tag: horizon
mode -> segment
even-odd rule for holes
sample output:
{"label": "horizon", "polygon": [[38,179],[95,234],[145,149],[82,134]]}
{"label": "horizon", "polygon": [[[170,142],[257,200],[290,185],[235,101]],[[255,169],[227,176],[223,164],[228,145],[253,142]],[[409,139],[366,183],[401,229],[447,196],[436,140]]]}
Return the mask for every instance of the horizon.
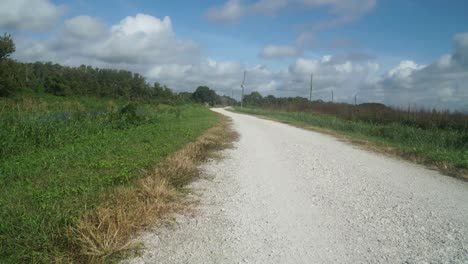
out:
{"label": "horizon", "polygon": [[239,0],[191,2],[174,1],[154,3],[148,0],[130,1],[126,0],[93,2],[86,0],[6,0],[0,12],[0,30],[12,34],[18,50],[11,56],[20,62],[49,61],[69,66],[90,65],[95,67],[122,69],[140,73],[151,82],[157,81],[179,92],[195,90],[197,86],[206,85],[222,95],[231,96],[231,88],[239,99],[243,71],[247,70],[246,95],[255,90],[265,96],[270,94],[276,97],[309,97],[310,75],[314,74],[314,100],[328,101],[332,90],[336,102],[353,103],[356,95],[360,103],[374,102],[396,107],[411,105],[420,108],[468,112],[468,18],[465,13],[468,8],[467,1],[452,1],[448,4],[437,1],[325,0],[271,0],[243,1]]}

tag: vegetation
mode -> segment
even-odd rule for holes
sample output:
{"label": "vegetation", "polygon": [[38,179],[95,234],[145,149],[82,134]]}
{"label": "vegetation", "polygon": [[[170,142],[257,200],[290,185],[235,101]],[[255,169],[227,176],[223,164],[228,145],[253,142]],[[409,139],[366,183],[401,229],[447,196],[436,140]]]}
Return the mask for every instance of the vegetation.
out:
{"label": "vegetation", "polygon": [[194,142],[190,143],[158,165],[154,170],[149,170],[145,177],[137,181],[135,185],[130,188],[115,189],[112,193],[112,198],[105,204],[80,218],[76,227],[71,230],[73,238],[80,253],[76,259],[82,262],[108,262],[119,253],[135,246],[128,241],[135,232],[159,221],[172,212],[184,210],[187,203],[180,203],[181,190],[185,194],[182,188],[199,174],[198,163],[204,161],[212,155],[212,151],[222,149],[230,145],[231,141],[235,139],[236,133],[228,128],[227,118],[219,116],[220,120],[217,126],[210,129]]}
{"label": "vegetation", "polygon": [[16,51],[16,48],[14,43],[12,39],[10,34],[5,33],[3,37],[0,37],[0,59],[5,59],[9,57],[10,55]]}
{"label": "vegetation", "polygon": [[[100,69],[89,66],[70,67],[49,63],[19,63],[8,57],[16,49],[9,35],[5,34],[0,40],[0,183],[2,190],[0,197],[0,263],[34,263],[107,262],[119,252],[127,248],[130,235],[177,207],[175,201],[180,195],[180,189],[197,173],[193,164],[205,157],[207,151],[221,145],[223,134],[219,133],[191,144],[207,130],[219,123],[217,116],[206,108],[194,102],[214,104],[225,103],[232,99],[212,94],[209,99],[193,97],[191,93],[174,93],[168,87],[155,83],[151,86],[142,75],[122,70]],[[184,146],[193,151],[178,152]],[[192,166],[180,163],[179,158]]]}
{"label": "vegetation", "polygon": [[212,106],[217,105],[235,105],[236,101],[230,97],[217,95],[215,91],[206,86],[199,86],[196,90],[191,96],[191,99],[196,102],[200,103],[204,103],[208,104]]}
{"label": "vegetation", "polygon": [[1,100],[0,135],[2,144],[0,162],[0,182],[2,189],[0,200],[0,235],[2,242],[0,257],[0,263],[37,262],[50,262],[49,256],[61,257],[73,244],[66,232],[67,228],[75,225],[78,218],[85,213],[106,201],[110,192],[117,186],[131,185],[141,174],[142,169],[149,168],[184,145],[194,140],[217,122],[215,115],[205,108],[191,105],[171,106],[149,103],[119,102],[111,100],[97,100],[82,98],[59,98],[51,97],[23,98],[16,100]]}
{"label": "vegetation", "polygon": [[156,100],[167,103],[196,102],[214,105],[233,105],[235,100],[225,96],[220,96],[206,86],[200,86],[195,93],[184,93],[176,94],[168,87],[157,82],[150,85],[142,75],[125,70],[95,68],[91,66],[82,65],[78,67],[69,67],[49,62],[21,63],[8,58],[16,50],[15,45],[10,35],[5,33],[0,39],[0,97],[6,97],[24,93],[45,93],[60,96],[89,96],[103,98],[112,98]]}
{"label": "vegetation", "polygon": [[368,104],[354,105],[315,101],[309,102],[303,98],[276,98],[272,96],[262,97],[259,93],[254,93],[245,97],[245,104],[249,107],[242,109],[236,108],[237,111],[263,116],[307,127],[323,128],[329,131],[336,131],[363,142],[369,142],[383,150],[405,157],[418,162],[437,167],[446,173],[467,178],[468,164],[468,116],[461,113],[456,113],[420,110],[416,111],[405,111],[391,108],[381,104]]}
{"label": "vegetation", "polygon": [[403,110],[389,107],[378,103],[367,103],[356,105],[349,104],[318,101],[311,102],[305,98],[300,97],[288,98],[277,98],[271,95],[263,97],[256,91],[244,97],[244,104],[248,106],[277,111],[292,112],[304,112],[319,113],[338,117],[345,120],[354,121],[362,121],[367,123],[380,124],[389,124],[396,123],[408,126],[425,129],[439,128],[442,129],[452,129],[466,133],[468,130],[468,115],[462,113],[445,111],[418,109],[412,109],[409,107]]}

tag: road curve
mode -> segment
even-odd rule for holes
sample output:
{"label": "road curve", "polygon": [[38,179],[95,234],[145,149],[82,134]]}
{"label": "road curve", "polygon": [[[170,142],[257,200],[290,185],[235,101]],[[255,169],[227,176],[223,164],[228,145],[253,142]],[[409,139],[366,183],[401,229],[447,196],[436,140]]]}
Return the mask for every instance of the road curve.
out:
{"label": "road curve", "polygon": [[240,134],[240,139],[233,149],[223,151],[225,158],[220,161],[212,161],[202,167],[208,177],[194,183],[192,188],[201,201],[195,217],[178,216],[175,228],[161,228],[143,235],[140,239],[147,247],[141,256],[125,262],[129,263],[468,263],[468,183],[446,176],[412,163],[362,150],[329,136],[262,119],[216,109],[214,110],[232,118],[234,127]]}

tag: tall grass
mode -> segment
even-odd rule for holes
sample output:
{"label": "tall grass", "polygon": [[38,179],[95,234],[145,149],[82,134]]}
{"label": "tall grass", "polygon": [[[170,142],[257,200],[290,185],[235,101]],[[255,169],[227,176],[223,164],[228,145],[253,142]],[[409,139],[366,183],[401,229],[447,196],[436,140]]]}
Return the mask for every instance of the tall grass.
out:
{"label": "tall grass", "polygon": [[81,216],[107,201],[115,187],[133,185],[136,179],[142,176],[142,171],[151,167],[184,145],[194,140],[217,122],[216,116],[205,108],[191,105],[171,106],[148,103],[104,100],[88,98],[41,97],[0,100],[0,140],[1,144],[0,169],[0,185],[2,189],[0,196],[0,263],[48,263],[69,261],[67,252],[73,251],[74,243],[66,231],[71,226],[76,225]]}
{"label": "tall grass", "polygon": [[426,129],[438,128],[443,129],[449,129],[468,132],[468,115],[459,112],[441,111],[435,109],[431,110],[420,108],[420,109],[409,106],[405,109],[393,108],[377,103],[366,103],[357,105],[353,105],[344,103],[336,103],[316,101],[310,102],[304,99],[298,102],[287,102],[280,104],[267,104],[259,105],[262,109],[266,109],[274,111],[319,113],[338,117],[345,120],[384,124],[396,123],[409,126]]}
{"label": "tall grass", "polygon": [[330,115],[311,112],[293,112],[279,111],[245,108],[242,110],[236,107],[236,111],[269,117],[299,125],[316,127],[328,129],[348,135],[354,138],[366,140],[388,149],[397,154],[430,165],[435,165],[447,173],[466,177],[466,172],[468,169],[468,135],[465,130],[449,129],[444,129],[434,126],[427,128],[421,128],[416,126],[403,124],[397,122],[383,123],[354,120],[348,120]]}
{"label": "tall grass", "polygon": [[199,173],[198,163],[204,161],[211,156],[213,151],[225,148],[237,136],[235,132],[229,129],[227,118],[220,118],[220,122],[214,127],[209,129],[194,142],[188,144],[183,148],[170,156],[152,170],[148,171],[145,176],[137,181],[134,186],[115,189],[112,193],[112,197],[104,204],[86,214],[79,219],[78,224],[70,229],[72,238],[76,245],[75,260],[86,263],[98,263],[109,262],[121,253],[135,246],[130,239],[137,231],[162,220],[172,213],[187,210],[187,203],[181,202],[180,195],[185,185],[197,177]]}

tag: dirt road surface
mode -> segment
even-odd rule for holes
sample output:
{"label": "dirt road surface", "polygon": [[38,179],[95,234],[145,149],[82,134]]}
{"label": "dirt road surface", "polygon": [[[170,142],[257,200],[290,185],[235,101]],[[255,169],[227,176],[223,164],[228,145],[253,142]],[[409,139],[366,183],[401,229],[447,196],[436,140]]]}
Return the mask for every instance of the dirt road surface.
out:
{"label": "dirt road surface", "polygon": [[240,134],[240,140],[235,144],[235,148],[223,151],[224,159],[210,162],[202,167],[206,176],[192,185],[194,194],[200,201],[195,217],[178,216],[174,227],[159,228],[140,237],[146,248],[139,257],[126,261],[126,263],[468,263],[468,183],[446,176],[412,163],[362,150],[329,136],[250,116],[231,113],[221,109],[216,111],[231,117],[235,128]]}

